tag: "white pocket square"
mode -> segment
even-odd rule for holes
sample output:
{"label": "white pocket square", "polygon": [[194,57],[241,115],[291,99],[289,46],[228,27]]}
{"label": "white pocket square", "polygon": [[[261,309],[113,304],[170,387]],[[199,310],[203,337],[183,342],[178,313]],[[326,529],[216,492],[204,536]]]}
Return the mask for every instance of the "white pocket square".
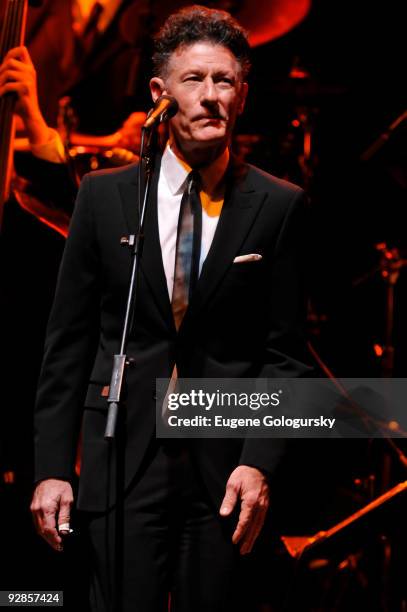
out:
{"label": "white pocket square", "polygon": [[242,263],[247,262],[258,261],[262,259],[262,255],[254,253],[253,254],[241,255],[234,258],[233,263]]}

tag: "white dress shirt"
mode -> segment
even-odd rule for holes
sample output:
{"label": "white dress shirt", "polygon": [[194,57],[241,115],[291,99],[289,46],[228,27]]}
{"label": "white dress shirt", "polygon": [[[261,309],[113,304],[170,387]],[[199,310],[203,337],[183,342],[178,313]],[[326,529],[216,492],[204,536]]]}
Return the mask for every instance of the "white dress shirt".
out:
{"label": "white dress shirt", "polygon": [[[186,180],[190,170],[186,165],[178,159],[168,144],[162,157],[158,188],[158,226],[163,264],[166,277],[169,296],[171,301],[172,296],[174,276],[177,230],[181,199],[186,186]],[[218,222],[224,197],[218,198],[215,206],[211,206],[211,196],[223,178],[229,159],[229,153],[227,149],[220,157],[207,168],[200,172],[203,184],[203,189],[201,193],[202,213],[202,229],[201,250],[199,274],[210,249]],[[209,205],[204,205],[206,200]]]}

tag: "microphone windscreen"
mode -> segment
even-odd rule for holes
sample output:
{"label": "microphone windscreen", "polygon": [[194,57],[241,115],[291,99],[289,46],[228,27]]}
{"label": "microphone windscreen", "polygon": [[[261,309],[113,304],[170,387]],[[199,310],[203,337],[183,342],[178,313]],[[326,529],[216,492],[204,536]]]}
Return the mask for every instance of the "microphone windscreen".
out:
{"label": "microphone windscreen", "polygon": [[161,99],[165,99],[169,100],[170,104],[167,108],[165,112],[166,119],[172,118],[178,111],[179,110],[179,106],[177,100],[172,96],[166,95],[162,95],[157,101],[157,106]]}

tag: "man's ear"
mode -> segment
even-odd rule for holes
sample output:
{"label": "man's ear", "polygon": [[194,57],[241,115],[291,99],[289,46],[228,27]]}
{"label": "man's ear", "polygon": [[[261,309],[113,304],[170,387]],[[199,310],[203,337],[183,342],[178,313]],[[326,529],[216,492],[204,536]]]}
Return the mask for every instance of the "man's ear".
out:
{"label": "man's ear", "polygon": [[238,115],[242,114],[244,109],[248,92],[248,84],[244,82],[241,86],[240,95],[240,101],[238,109]]}
{"label": "man's ear", "polygon": [[163,94],[165,93],[165,85],[163,79],[162,79],[158,77],[154,77],[150,80],[149,87],[150,85],[150,90],[153,101],[154,102]]}

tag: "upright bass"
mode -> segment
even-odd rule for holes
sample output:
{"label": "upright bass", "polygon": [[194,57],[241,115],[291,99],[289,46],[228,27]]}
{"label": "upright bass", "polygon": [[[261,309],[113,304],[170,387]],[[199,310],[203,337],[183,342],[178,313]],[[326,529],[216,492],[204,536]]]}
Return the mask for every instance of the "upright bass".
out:
{"label": "upright bass", "polygon": [[[10,191],[10,182],[12,171],[12,155],[13,149],[12,144],[14,136],[14,118],[13,113],[16,100],[15,94],[6,94],[0,98],[0,228],[2,219],[4,203],[8,199]],[[27,11],[28,5],[38,6],[41,1],[27,0],[6,0],[4,16],[0,38],[0,61],[1,63],[9,50],[24,43]]]}

